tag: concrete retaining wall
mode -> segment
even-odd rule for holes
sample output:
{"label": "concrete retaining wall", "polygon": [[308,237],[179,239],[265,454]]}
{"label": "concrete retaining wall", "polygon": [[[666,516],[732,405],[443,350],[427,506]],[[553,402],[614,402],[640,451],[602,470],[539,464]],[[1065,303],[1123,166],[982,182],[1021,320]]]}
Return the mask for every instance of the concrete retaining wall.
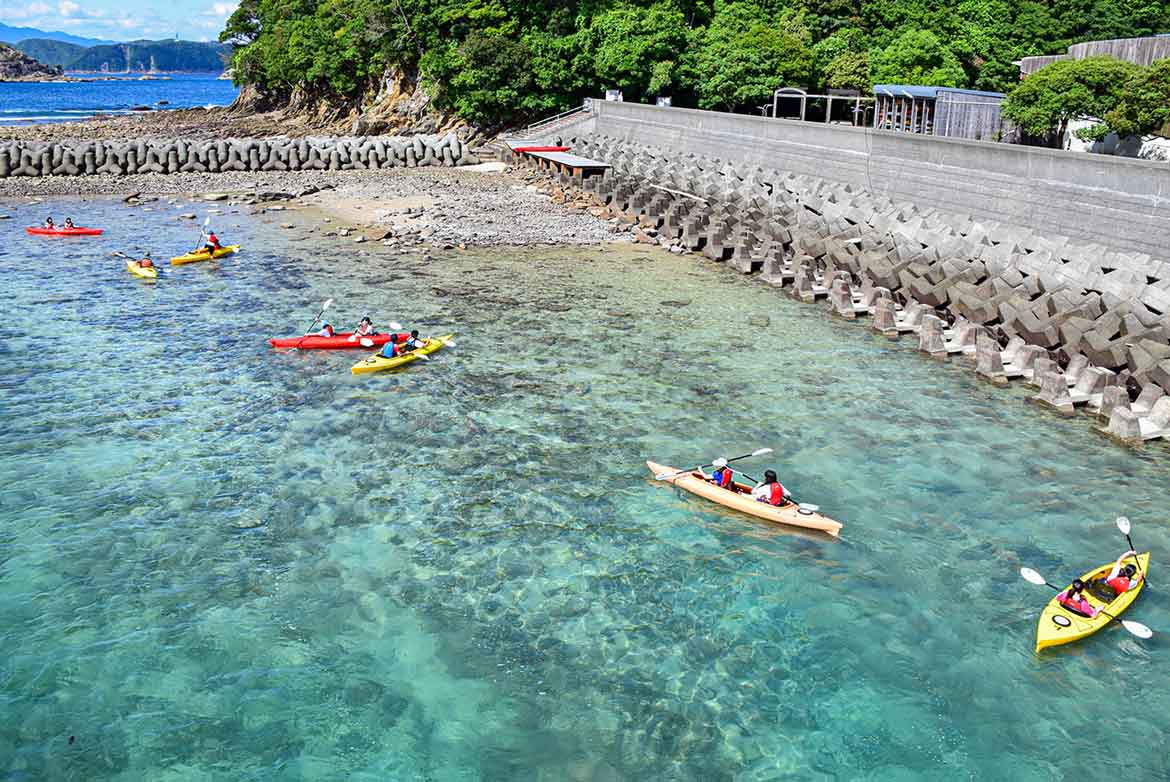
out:
{"label": "concrete retaining wall", "polygon": [[246,171],[337,170],[427,166],[456,166],[479,162],[453,133],[442,137],[418,136],[412,138],[356,137],[288,139],[231,139],[212,141],[169,140],[37,142],[11,141],[0,145],[0,177],[21,176],[80,175]]}
{"label": "concrete retaining wall", "polygon": [[856,128],[627,103],[593,101],[593,129],[596,133],[667,150],[680,156],[690,154],[810,176],[866,190],[871,194],[986,221],[1018,226],[1032,232],[1096,243],[1113,249],[1148,253],[1160,259],[1170,255],[1170,164],[1086,155],[1038,148],[945,139]]}
{"label": "concrete retaining wall", "polygon": [[1023,376],[1041,387],[1037,399],[1066,413],[1083,404],[1110,418],[1109,433],[1130,443],[1170,434],[1170,265],[1145,253],[1119,252],[1096,244],[872,194],[865,188],[771,165],[748,164],[678,150],[677,146],[652,146],[599,132],[548,139],[572,145],[574,153],[608,162],[613,167],[603,176],[584,177],[568,168],[557,174],[560,186],[587,191],[601,213],[633,228],[635,241],[658,244],[676,253],[692,252],[788,290],[803,300],[829,299],[833,311],[849,319],[870,314],[874,328],[886,334],[917,334],[920,349],[936,358],[959,354],[975,358],[978,373],[997,382]]}

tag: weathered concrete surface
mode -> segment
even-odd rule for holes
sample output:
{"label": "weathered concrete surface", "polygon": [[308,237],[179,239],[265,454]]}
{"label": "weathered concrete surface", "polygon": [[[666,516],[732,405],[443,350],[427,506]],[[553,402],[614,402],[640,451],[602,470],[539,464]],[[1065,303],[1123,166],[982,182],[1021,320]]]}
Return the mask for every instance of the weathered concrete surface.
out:
{"label": "weathered concrete surface", "polygon": [[[732,162],[698,152],[682,152],[598,132],[549,140],[571,144],[576,153],[611,164],[605,175],[581,181],[561,173],[563,186],[583,189],[616,222],[643,226],[638,239],[681,252],[697,252],[742,274],[760,273],[763,282],[789,287],[790,295],[808,302],[828,297],[832,311],[846,318],[872,314],[874,328],[890,336],[916,334],[922,351],[942,359],[954,353],[973,357],[979,374],[999,384],[1019,377],[1044,388],[1040,399],[1066,414],[1075,405],[1102,406],[1105,388],[1117,385],[1133,400],[1152,386],[1170,392],[1170,264],[1148,253],[1126,252],[1014,224],[975,217],[873,193],[864,187],[776,167]],[[600,128],[606,115],[603,108],[592,125]]]}
{"label": "weathered concrete surface", "polygon": [[457,166],[480,162],[454,133],[445,136],[308,138],[304,139],[229,139],[213,141],[159,140],[43,142],[11,141],[0,144],[0,177],[80,176],[102,174],[116,175],[194,173],[243,171],[343,170],[430,166]]}
{"label": "weathered concrete surface", "polygon": [[907,201],[915,205],[1028,228],[1040,235],[1059,235],[1129,251],[1143,252],[1163,258],[1170,243],[1170,164],[1081,154],[1039,148],[936,138],[842,126],[807,123],[714,112],[594,100],[591,131],[635,144],[658,146],[680,160],[689,155],[709,156],[741,165],[768,167],[866,189],[871,195]]}

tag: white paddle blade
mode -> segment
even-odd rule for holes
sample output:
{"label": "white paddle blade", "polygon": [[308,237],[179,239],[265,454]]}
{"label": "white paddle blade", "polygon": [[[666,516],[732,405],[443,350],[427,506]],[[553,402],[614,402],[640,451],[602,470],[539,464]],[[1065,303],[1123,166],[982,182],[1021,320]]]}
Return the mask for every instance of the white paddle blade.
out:
{"label": "white paddle blade", "polygon": [[452,347],[456,345],[455,341],[450,339],[442,341],[446,346],[450,346]]}
{"label": "white paddle blade", "polygon": [[1136,637],[1143,639],[1150,639],[1153,635],[1153,631],[1148,627],[1141,623],[1129,620],[1120,620],[1124,628]]}
{"label": "white paddle blade", "polygon": [[799,503],[798,508],[803,511],[807,511],[809,513],[815,513],[819,510],[819,506],[815,504],[807,503]]}
{"label": "white paddle blade", "polygon": [[1121,516],[1116,519],[1117,526],[1123,535],[1128,535],[1131,530],[1131,525],[1129,520],[1126,516]]}
{"label": "white paddle blade", "polygon": [[362,338],[360,341],[360,345],[363,347],[373,347],[374,343],[372,339],[366,338]]}
{"label": "white paddle blade", "polygon": [[323,303],[322,310],[326,310],[332,305],[334,300],[330,298]]}
{"label": "white paddle blade", "polygon": [[387,325],[388,328],[395,330],[400,330],[405,328],[401,323],[395,322],[389,322]]}
{"label": "white paddle blade", "polygon": [[773,449],[766,447],[757,450],[752,453],[752,456],[760,456],[768,454],[773,453]]}
{"label": "white paddle blade", "polygon": [[1033,569],[1024,567],[1020,569],[1020,575],[1026,580],[1035,585],[1046,585],[1046,582],[1043,576]]}

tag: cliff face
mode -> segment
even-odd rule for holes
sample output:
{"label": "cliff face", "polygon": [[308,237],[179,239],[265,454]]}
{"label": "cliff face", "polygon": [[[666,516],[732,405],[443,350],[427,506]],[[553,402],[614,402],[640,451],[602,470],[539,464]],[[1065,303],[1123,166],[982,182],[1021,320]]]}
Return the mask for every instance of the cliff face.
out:
{"label": "cliff face", "polygon": [[360,99],[352,102],[332,101],[298,88],[287,95],[268,94],[254,86],[244,85],[230,111],[237,116],[267,117],[284,122],[299,130],[358,135],[441,135],[452,131],[465,141],[483,138],[481,131],[453,114],[436,109],[430,98],[418,83],[418,78],[395,67],[384,72],[382,79],[371,83]]}
{"label": "cliff face", "polygon": [[58,67],[46,66],[7,45],[0,44],[0,81],[40,81],[58,78],[62,77],[62,70]]}

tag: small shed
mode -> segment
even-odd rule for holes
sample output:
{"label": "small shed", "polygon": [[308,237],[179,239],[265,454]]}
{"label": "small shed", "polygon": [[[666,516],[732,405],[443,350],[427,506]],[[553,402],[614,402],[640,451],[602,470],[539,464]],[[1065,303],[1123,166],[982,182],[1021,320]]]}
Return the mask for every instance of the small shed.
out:
{"label": "small shed", "polygon": [[1001,93],[935,86],[879,84],[874,86],[876,108],[874,128],[884,130],[978,140],[997,141],[1004,131],[1001,108],[1006,95]]}

